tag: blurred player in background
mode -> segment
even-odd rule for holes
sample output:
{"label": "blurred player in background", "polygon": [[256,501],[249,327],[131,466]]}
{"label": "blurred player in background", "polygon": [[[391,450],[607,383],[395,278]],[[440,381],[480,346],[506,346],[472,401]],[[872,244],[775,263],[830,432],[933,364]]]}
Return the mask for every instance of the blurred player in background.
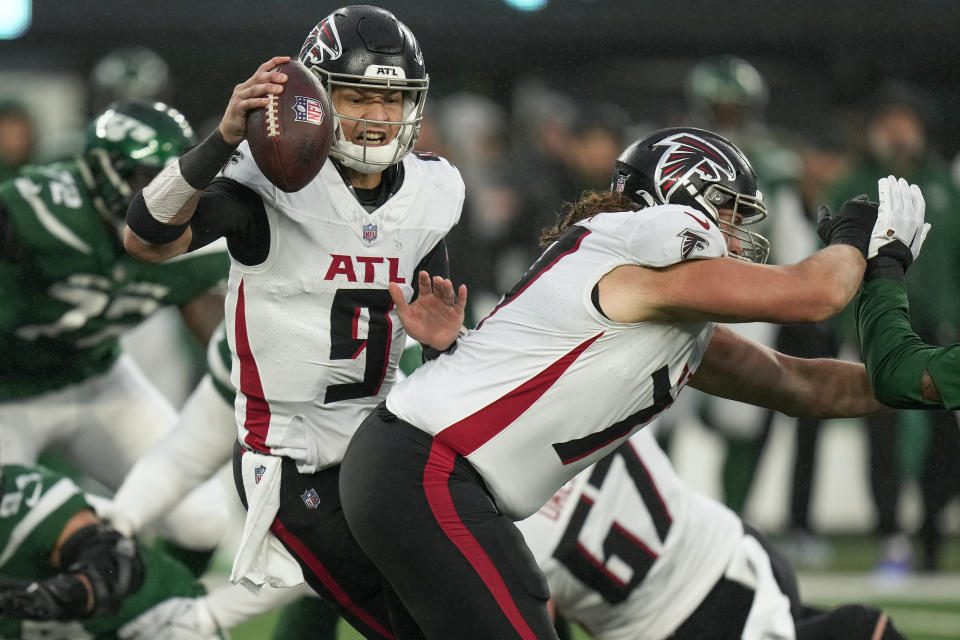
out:
{"label": "blurred player in background", "polygon": [[0,183],[15,176],[20,169],[29,163],[33,155],[36,142],[36,138],[33,120],[25,105],[15,101],[8,100],[0,102]]}
{"label": "blurred player in background", "polygon": [[[925,216],[937,232],[926,245],[924,258],[905,275],[913,303],[912,323],[918,335],[929,344],[948,344],[960,340],[960,304],[955,283],[960,274],[960,254],[953,239],[960,237],[960,193],[952,179],[948,162],[937,153],[930,136],[936,112],[927,96],[911,85],[890,81],[881,85],[869,101],[863,131],[864,147],[848,171],[831,185],[831,202],[839,202],[842,193],[866,193],[875,188],[877,177],[892,173],[918,185],[925,199]],[[956,415],[949,411],[914,413],[899,411],[872,416],[866,421],[870,453],[870,486],[877,515],[876,531],[884,540],[877,570],[898,574],[917,568],[937,570],[941,541],[939,514],[955,495],[960,479],[956,458],[960,453],[960,433]],[[923,519],[920,532],[924,552],[920,562],[914,563],[911,542],[900,521],[900,501],[904,477],[910,458],[923,497]],[[855,341],[852,318],[848,314],[841,318],[848,340]]]}
{"label": "blurred player in background", "polygon": [[[156,606],[199,602],[205,591],[187,567],[161,551],[138,544],[103,523],[94,512],[93,499],[84,496],[72,480],[38,466],[4,465],[0,474],[0,494],[3,506],[0,518],[0,638],[61,638],[99,640],[140,640],[173,639],[172,635],[154,635],[140,632],[147,626]],[[195,625],[190,634],[176,640],[212,640],[225,637],[213,626],[203,632]]]}
{"label": "blurred player in background", "polygon": [[[123,102],[114,104],[90,122],[84,154],[73,159],[49,165],[24,167],[16,177],[0,187],[0,324],[0,460],[30,464],[48,448],[63,454],[76,468],[112,490],[117,488],[135,460],[174,426],[175,411],[120,346],[119,336],[164,306],[175,305],[199,342],[204,344],[223,315],[222,285],[229,265],[225,250],[215,247],[168,265],[147,265],[126,254],[120,239],[126,206],[133,193],[176,158],[192,140],[193,132],[183,115],[162,103]],[[163,534],[184,548],[184,558],[195,552],[199,571],[220,539],[227,514],[223,491],[214,483],[196,491],[163,518]]]}
{"label": "blurred player in background", "polygon": [[[692,120],[731,139],[752,162],[768,209],[777,214],[760,223],[757,230],[771,238],[771,264],[794,264],[812,253],[818,246],[813,220],[806,215],[798,187],[802,171],[800,159],[767,124],[764,117],[770,94],[768,83],[753,64],[736,56],[724,55],[703,59],[690,70],[684,87]],[[735,511],[743,513],[769,433],[775,412],[719,398],[704,396],[699,400],[701,416],[705,424],[723,437],[727,449],[722,469],[723,501]],[[822,337],[833,332],[830,320],[820,323],[792,325],[783,327],[762,323],[735,325],[734,330],[789,355],[801,357],[834,357],[838,352]],[[797,468],[791,489],[793,541],[803,545],[802,551],[812,553],[817,542],[811,537],[806,516],[820,420],[800,417],[797,421]]]}
{"label": "blurred player in background", "polygon": [[876,210],[853,201],[820,224],[829,246],[793,266],[764,266],[768,241],[744,227],[767,215],[751,165],[738,149],[719,135],[693,127],[659,130],[629,146],[618,159],[609,191],[587,195],[569,207],[567,216],[543,237],[544,254],[477,328],[456,342],[456,349],[425,365],[394,387],[354,434],[341,465],[341,499],[350,530],[399,596],[390,609],[393,617],[411,616],[429,638],[556,637],[547,612],[548,588],[513,522],[535,513],[566,481],[607,454],[669,405],[684,386],[794,414],[855,415],[879,410],[863,366],[834,360],[789,358],[713,323],[720,321],[802,322],[819,320],[838,312],[855,294],[863,272],[868,241],[876,220]]}
{"label": "blurred player in background", "polygon": [[90,73],[89,81],[92,112],[99,112],[112,102],[130,100],[167,102],[172,92],[171,76],[168,64],[156,51],[143,46],[121,47],[108,53],[95,63]]}
{"label": "blurred player in background", "polygon": [[548,580],[553,608],[583,626],[595,640],[642,638],[648,640],[714,638],[826,640],[844,638],[899,640],[903,637],[880,611],[860,605],[848,605],[832,611],[818,611],[802,606],[793,570],[779,551],[727,507],[686,487],[655,440],[651,425],[632,436],[609,455],[571,479],[535,515],[516,523]]}
{"label": "blurred player in background", "polygon": [[[226,319],[240,443],[234,458],[237,485],[249,513],[231,579],[281,587],[307,582],[368,638],[392,636],[379,574],[357,547],[342,518],[339,497],[339,463],[351,433],[393,384],[405,334],[387,284],[400,283],[408,296],[419,296],[409,310],[436,311],[440,329],[411,334],[430,346],[451,344],[463,320],[465,288],[453,307],[454,287],[440,276],[450,273],[444,237],[459,218],[465,190],[458,171],[437,155],[412,153],[429,83],[420,49],[412,33],[390,12],[362,4],[336,10],[315,26],[301,49],[300,60],[320,78],[336,111],[335,140],[330,159],[313,181],[298,193],[282,193],[261,174],[244,142],[248,112],[268,103],[267,95],[281,93],[286,77],[274,68],[290,58],[274,57],[235,89],[218,128],[206,140],[169,167],[134,199],[127,214],[126,246],[130,253],[155,262],[194,252],[219,237],[227,237],[231,260]],[[424,270],[437,276],[434,281],[419,275]]]}

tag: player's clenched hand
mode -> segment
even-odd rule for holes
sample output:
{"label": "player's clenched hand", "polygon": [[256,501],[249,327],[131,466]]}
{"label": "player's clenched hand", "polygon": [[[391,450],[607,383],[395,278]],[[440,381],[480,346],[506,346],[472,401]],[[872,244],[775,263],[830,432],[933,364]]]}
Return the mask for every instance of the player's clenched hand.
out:
{"label": "player's clenched hand", "polygon": [[905,270],[918,257],[921,247],[930,228],[930,223],[924,223],[925,203],[921,190],[917,185],[909,183],[902,178],[898,179],[892,175],[878,180],[879,208],[878,218],[871,236],[867,259],[880,255],[894,257]]}
{"label": "player's clenched hand", "polygon": [[287,79],[286,74],[273,70],[279,65],[290,61],[289,56],[277,56],[262,64],[252,76],[242,83],[235,86],[223,117],[219,126],[220,133],[228,144],[236,145],[246,137],[246,122],[249,111],[257,108],[266,106],[269,100],[269,94],[280,94],[283,90],[283,84]]}
{"label": "player's clenched hand", "polygon": [[877,219],[877,204],[869,200],[868,196],[862,195],[846,201],[836,215],[826,205],[822,205],[818,212],[817,233],[826,245],[841,244],[847,244],[856,247],[866,258],[870,235]]}
{"label": "player's clenched hand", "polygon": [[408,335],[422,344],[442,351],[449,347],[456,339],[464,320],[467,295],[467,287],[463,284],[455,291],[451,280],[437,276],[432,277],[425,271],[420,271],[418,278],[419,292],[415,301],[411,304],[407,304],[400,286],[391,282],[389,286],[391,297],[398,310],[398,314]]}

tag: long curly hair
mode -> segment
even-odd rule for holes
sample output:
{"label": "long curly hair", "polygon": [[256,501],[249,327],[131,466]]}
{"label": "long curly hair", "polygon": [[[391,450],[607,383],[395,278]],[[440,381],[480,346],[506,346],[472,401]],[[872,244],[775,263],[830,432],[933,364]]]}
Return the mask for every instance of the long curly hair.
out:
{"label": "long curly hair", "polygon": [[609,191],[585,191],[577,202],[567,202],[562,205],[560,220],[556,226],[544,228],[541,233],[540,245],[543,249],[556,240],[574,224],[581,220],[586,219],[603,212],[636,211],[644,207],[633,201],[625,194]]}

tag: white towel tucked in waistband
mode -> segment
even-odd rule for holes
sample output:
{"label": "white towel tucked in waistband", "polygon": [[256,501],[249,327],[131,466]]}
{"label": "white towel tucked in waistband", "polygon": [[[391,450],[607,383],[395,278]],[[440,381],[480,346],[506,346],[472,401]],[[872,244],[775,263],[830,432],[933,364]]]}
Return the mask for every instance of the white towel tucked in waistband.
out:
{"label": "white towel tucked in waistband", "polygon": [[248,507],[243,533],[233,565],[230,581],[244,586],[255,593],[265,584],[279,588],[295,586],[304,582],[302,571],[298,563],[269,530],[280,505],[281,467],[282,458],[253,452],[248,450],[241,457],[242,478]]}

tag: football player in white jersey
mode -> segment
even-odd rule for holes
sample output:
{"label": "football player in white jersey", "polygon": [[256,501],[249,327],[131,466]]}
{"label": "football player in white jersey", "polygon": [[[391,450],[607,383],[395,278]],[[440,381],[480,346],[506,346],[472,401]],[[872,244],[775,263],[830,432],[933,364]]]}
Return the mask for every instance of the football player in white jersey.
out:
{"label": "football player in white jersey", "polygon": [[[281,93],[287,77],[275,68],[290,59],[279,55],[261,65],[251,78],[236,86],[217,130],[138,194],[128,211],[125,245],[136,256],[149,261],[165,261],[225,235],[231,255],[226,314],[239,442],[234,460],[235,478],[248,514],[232,577],[235,582],[286,587],[305,581],[335,605],[354,627],[371,638],[393,638],[379,575],[353,541],[339,507],[338,466],[352,432],[392,386],[407,332],[429,347],[452,344],[463,321],[466,289],[455,290],[445,277],[449,269],[444,237],[460,216],[465,190],[459,171],[437,155],[410,152],[417,136],[429,82],[420,48],[411,31],[390,12],[366,4],[339,8],[317,24],[304,43],[298,58],[317,75],[328,91],[336,116],[336,139],[329,159],[314,180],[300,191],[285,194],[260,173],[244,140],[248,112],[268,103],[268,95]],[[425,312],[427,334],[411,329],[411,318],[402,325],[387,285],[399,286],[406,299],[418,298],[405,312]]]}
{"label": "football player in white jersey", "polygon": [[555,638],[546,607],[548,592],[544,579],[513,522],[536,512],[568,479],[609,453],[672,402],[687,383],[706,392],[775,409],[791,415],[854,416],[881,411],[862,365],[835,360],[790,358],[746,339],[716,322],[814,322],[835,314],[851,300],[863,275],[868,242],[877,218],[877,205],[851,199],[836,216],[825,211],[819,228],[829,246],[795,265],[762,265],[769,243],[742,227],[767,215],[752,166],[735,146],[714,133],[691,127],[656,131],[628,147],[617,161],[610,192],[590,194],[571,206],[559,226],[543,234],[546,251],[477,328],[455,343],[456,349],[426,364],[396,386],[355,432],[340,468],[341,501],[350,530],[398,595],[409,613],[429,638]]}
{"label": "football player in white jersey", "polygon": [[517,524],[546,577],[553,607],[568,619],[576,620],[597,640],[679,640],[710,637],[750,640],[855,638],[897,640],[903,638],[881,611],[860,605],[846,605],[832,611],[816,611],[802,606],[794,573],[784,556],[726,506],[692,490],[681,481],[648,427],[634,434],[613,452],[570,480],[535,514]]}

